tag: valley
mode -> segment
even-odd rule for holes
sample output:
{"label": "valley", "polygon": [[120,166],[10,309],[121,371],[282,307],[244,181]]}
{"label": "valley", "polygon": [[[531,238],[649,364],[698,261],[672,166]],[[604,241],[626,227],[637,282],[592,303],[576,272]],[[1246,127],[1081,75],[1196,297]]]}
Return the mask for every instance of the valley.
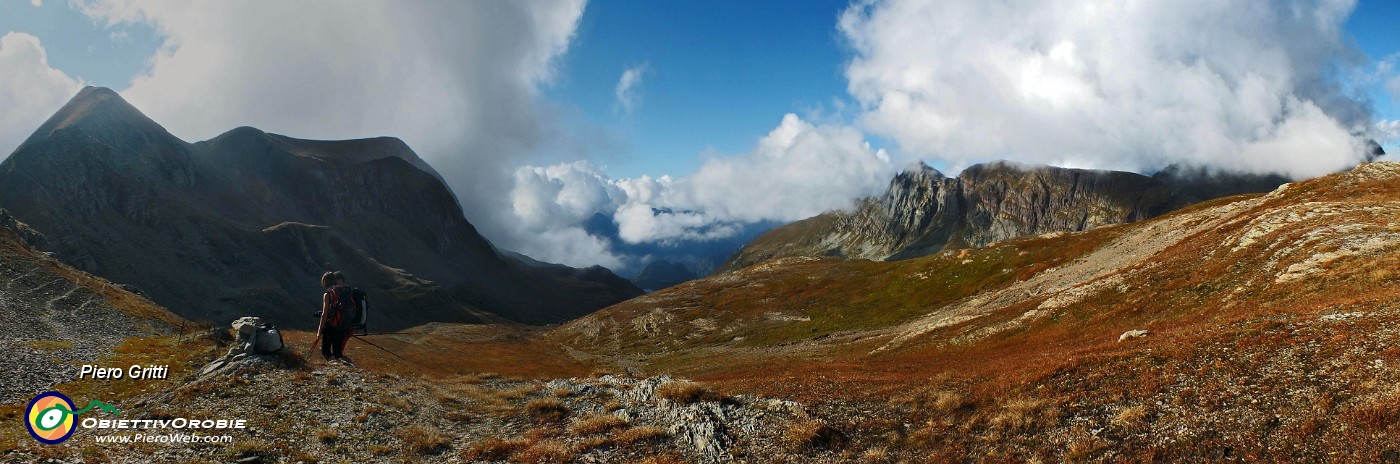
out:
{"label": "valley", "polygon": [[[680,438],[685,423],[646,418],[632,425],[665,428],[651,440],[591,446],[569,432],[570,415],[501,429],[502,434],[465,433],[443,422],[444,444],[401,456],[432,461],[480,458],[486,438],[502,440],[499,457],[534,462],[532,447],[544,441],[572,459],[621,453],[635,459],[703,460],[726,455],[761,461],[880,462],[933,459],[1092,460],[1332,459],[1343,442],[1349,459],[1380,460],[1394,451],[1380,432],[1400,425],[1388,411],[1400,356],[1396,247],[1400,165],[1374,162],[1333,176],[1292,183],[1270,193],[1217,199],[1138,223],[1015,239],[978,248],[889,262],[824,258],[783,258],[641,296],[556,327],[431,324],[369,339],[380,347],[351,342],[355,373],[309,360],[303,366],[255,372],[235,383],[200,381],[200,397],[231,407],[254,399],[236,389],[245,382],[296,385],[349,374],[354,382],[409,390],[420,381],[446,388],[485,388],[490,396],[533,384],[532,392],[498,404],[512,413],[482,416],[512,420],[558,385],[672,377],[688,379],[717,394],[707,401],[793,401],[805,411],[769,426],[788,430],[816,420],[812,441],[769,438],[761,448],[737,444],[716,455]],[[290,456],[307,432],[267,441],[273,455]],[[411,417],[446,413],[443,405],[394,409]],[[309,342],[310,334],[293,331],[286,340],[295,351]],[[601,405],[564,400],[567,409],[582,414]],[[136,393],[125,401],[140,402],[166,393]],[[1119,339],[1129,330],[1145,330],[1145,337]],[[744,421],[750,411],[720,421]]]}

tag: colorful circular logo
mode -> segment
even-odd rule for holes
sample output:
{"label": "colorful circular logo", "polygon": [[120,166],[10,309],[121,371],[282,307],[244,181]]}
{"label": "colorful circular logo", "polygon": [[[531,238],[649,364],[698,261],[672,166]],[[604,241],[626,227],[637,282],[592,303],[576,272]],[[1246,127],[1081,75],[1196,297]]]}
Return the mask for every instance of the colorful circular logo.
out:
{"label": "colorful circular logo", "polygon": [[30,403],[26,413],[26,425],[29,432],[35,439],[44,444],[57,444],[69,439],[76,429],[74,415],[75,405],[70,398],[58,392],[39,393]]}

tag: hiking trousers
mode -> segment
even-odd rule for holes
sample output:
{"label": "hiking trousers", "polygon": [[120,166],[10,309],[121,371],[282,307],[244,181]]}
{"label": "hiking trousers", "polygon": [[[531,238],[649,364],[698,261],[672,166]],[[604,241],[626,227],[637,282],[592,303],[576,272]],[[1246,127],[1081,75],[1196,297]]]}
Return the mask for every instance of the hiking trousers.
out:
{"label": "hiking trousers", "polygon": [[322,330],[322,341],[321,348],[322,354],[325,359],[341,358],[343,355],[344,348],[349,338],[349,331],[345,328],[332,328],[328,327]]}

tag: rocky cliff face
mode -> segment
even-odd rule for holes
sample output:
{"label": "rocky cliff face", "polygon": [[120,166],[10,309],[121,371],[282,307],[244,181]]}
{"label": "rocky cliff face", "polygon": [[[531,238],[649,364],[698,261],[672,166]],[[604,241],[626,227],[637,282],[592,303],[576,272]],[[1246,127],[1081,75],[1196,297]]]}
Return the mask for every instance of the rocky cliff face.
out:
{"label": "rocky cliff face", "polygon": [[774,258],[796,256],[830,256],[883,260],[921,257],[948,248],[978,247],[1015,237],[1065,231],[1079,231],[1149,218],[1195,202],[1233,194],[1268,191],[1287,180],[1273,176],[1237,176],[1174,168],[1153,177],[1124,172],[1085,170],[999,162],[972,166],[953,179],[925,165],[897,174],[882,197],[864,199],[854,212],[830,212],[772,230],[741,249],[721,270],[732,271]]}
{"label": "rocky cliff face", "polygon": [[47,235],[46,247],[66,262],[113,280],[138,286],[159,303],[188,318],[224,321],[254,313],[282,325],[310,327],[309,313],[319,309],[319,274],[332,268],[344,271],[352,283],[370,292],[376,329],[394,329],[431,321],[475,322],[505,319],[532,324],[563,321],[640,293],[639,289],[604,269],[578,269],[530,264],[499,254],[464,217],[455,198],[438,174],[401,141],[391,138],[338,141],[307,141],[240,127],[208,141],[191,144],[176,138],[107,89],[87,87],[0,165],[0,204]]}

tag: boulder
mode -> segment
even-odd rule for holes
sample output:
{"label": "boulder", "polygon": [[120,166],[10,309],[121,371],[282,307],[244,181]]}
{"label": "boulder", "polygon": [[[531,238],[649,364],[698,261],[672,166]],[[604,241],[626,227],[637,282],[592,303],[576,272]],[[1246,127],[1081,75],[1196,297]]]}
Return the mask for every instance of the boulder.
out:
{"label": "boulder", "polygon": [[1146,330],[1129,330],[1120,335],[1118,340],[1120,343],[1125,341],[1134,339],[1147,337],[1151,333]]}
{"label": "boulder", "polygon": [[266,363],[277,364],[279,356],[284,347],[280,333],[277,328],[265,323],[258,317],[243,317],[232,322],[232,328],[235,333],[235,342],[226,355],[212,362],[200,371],[201,377],[229,371],[235,367],[252,363]]}
{"label": "boulder", "polygon": [[263,323],[262,318],[250,316],[251,317],[243,317],[233,321],[232,326],[235,332],[235,336],[237,340],[242,341],[250,338]]}

